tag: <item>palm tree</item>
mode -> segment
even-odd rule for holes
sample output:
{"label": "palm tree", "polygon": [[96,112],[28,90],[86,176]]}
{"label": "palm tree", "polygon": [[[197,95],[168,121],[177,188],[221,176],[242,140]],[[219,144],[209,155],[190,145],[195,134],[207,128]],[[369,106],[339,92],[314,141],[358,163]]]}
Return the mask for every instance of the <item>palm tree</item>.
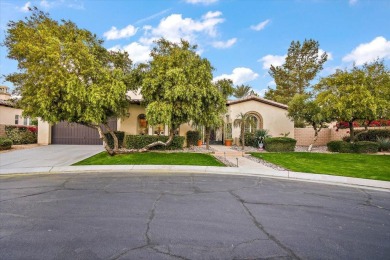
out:
{"label": "palm tree", "polygon": [[237,117],[234,121],[234,127],[240,127],[240,131],[241,139],[242,150],[244,150],[245,144],[245,128],[247,125],[251,125],[254,126],[255,122],[253,116],[252,116],[249,114],[245,114],[241,112],[241,113],[237,115]]}
{"label": "palm tree", "polygon": [[238,98],[242,98],[247,96],[252,92],[250,92],[252,88],[248,85],[239,85],[241,86],[236,86],[234,90],[234,97]]}

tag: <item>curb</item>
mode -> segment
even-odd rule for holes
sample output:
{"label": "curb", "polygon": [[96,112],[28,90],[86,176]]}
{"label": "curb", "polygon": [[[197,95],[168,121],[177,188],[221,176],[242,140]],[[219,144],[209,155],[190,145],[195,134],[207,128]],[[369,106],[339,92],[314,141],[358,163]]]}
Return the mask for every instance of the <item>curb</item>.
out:
{"label": "curb", "polygon": [[102,165],[100,166],[65,166],[49,167],[27,168],[0,169],[0,176],[3,176],[11,174],[44,174],[51,173],[55,174],[76,172],[74,173],[103,172],[124,172],[135,173],[140,172],[163,173],[168,173],[172,172],[181,173],[201,173],[227,175],[248,176],[278,178],[290,180],[314,182],[326,184],[350,186],[373,189],[380,189],[383,191],[390,192],[390,182],[384,181],[338,176],[286,171],[279,171],[272,169],[267,170],[252,168],[215,167],[211,166],[184,166],[150,165]]}

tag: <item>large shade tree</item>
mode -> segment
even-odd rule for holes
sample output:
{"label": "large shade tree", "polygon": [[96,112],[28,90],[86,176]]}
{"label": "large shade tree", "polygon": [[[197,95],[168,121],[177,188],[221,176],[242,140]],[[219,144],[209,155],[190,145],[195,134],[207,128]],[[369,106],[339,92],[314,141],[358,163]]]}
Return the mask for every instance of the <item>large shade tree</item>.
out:
{"label": "large shade tree", "polygon": [[326,116],[334,120],[348,122],[350,130],[350,137],[353,142],[355,138],[354,123],[355,120],[361,120],[369,125],[371,121],[378,119],[386,119],[390,117],[390,73],[382,61],[377,60],[371,63],[367,63],[360,67],[354,66],[351,71],[345,70],[338,70],[333,74],[321,80],[316,86],[316,90],[320,92],[317,99]]}
{"label": "large shade tree", "polygon": [[[146,114],[150,125],[165,124],[169,126],[169,137],[166,143],[158,142],[149,145],[149,147],[156,145],[169,145],[173,139],[175,130],[183,123],[188,123],[192,121],[203,123],[207,126],[213,125],[218,121],[216,116],[211,109],[209,109],[210,104],[215,102],[218,107],[223,97],[222,93],[212,84],[212,72],[213,68],[208,60],[200,57],[196,52],[196,46],[182,39],[179,43],[171,42],[165,39],[161,39],[157,41],[151,53],[152,59],[149,63],[144,65],[144,73],[142,81],[142,93],[146,107]],[[204,117],[205,123],[200,118]],[[212,122],[207,125],[206,122]]]}
{"label": "large shade tree", "polygon": [[268,90],[265,94],[265,98],[281,103],[286,104],[291,101],[295,94],[308,94],[310,91],[310,84],[311,82],[323,68],[323,64],[327,61],[328,56],[326,52],[320,53],[319,45],[318,41],[310,39],[304,41],[302,44],[298,41],[292,41],[287,54],[284,64],[280,66],[271,65],[269,72],[269,74],[273,77],[276,84],[276,89],[268,88]]}
{"label": "large shade tree", "polygon": [[[136,86],[135,79],[132,74],[132,63],[127,53],[107,51],[103,46],[103,41],[87,30],[78,28],[73,22],[63,20],[59,22],[51,19],[49,15],[34,8],[31,12],[31,15],[23,20],[9,22],[5,39],[3,43],[8,49],[8,58],[18,61],[18,71],[8,75],[4,78],[16,85],[16,91],[21,97],[20,103],[25,115],[32,117],[40,117],[45,121],[52,123],[67,121],[71,123],[79,123],[97,129],[107,151],[112,154],[118,151],[118,140],[107,124],[109,118],[123,116],[129,106],[126,97],[126,92]],[[104,134],[105,128],[110,132],[114,140],[114,149],[110,148]]]}

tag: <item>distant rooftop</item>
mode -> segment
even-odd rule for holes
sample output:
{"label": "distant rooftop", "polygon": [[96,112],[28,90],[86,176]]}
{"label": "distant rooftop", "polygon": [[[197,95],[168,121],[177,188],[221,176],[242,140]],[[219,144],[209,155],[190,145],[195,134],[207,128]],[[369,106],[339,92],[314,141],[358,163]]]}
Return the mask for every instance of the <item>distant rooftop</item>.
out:
{"label": "distant rooftop", "polygon": [[284,109],[288,109],[288,106],[284,104],[273,101],[266,99],[254,95],[250,95],[239,99],[233,100],[229,100],[227,101],[227,105],[231,105],[244,102],[253,100],[256,101],[266,104],[270,105]]}

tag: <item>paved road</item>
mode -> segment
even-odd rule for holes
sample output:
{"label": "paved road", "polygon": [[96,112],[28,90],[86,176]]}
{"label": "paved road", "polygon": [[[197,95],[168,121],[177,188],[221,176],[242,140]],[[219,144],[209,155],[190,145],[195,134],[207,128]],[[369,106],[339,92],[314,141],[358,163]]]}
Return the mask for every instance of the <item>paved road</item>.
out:
{"label": "paved road", "polygon": [[263,178],[198,174],[188,174],[71,173],[65,174],[0,176],[0,259],[254,259],[267,258],[290,259],[388,259],[390,252],[390,193],[346,187]]}

